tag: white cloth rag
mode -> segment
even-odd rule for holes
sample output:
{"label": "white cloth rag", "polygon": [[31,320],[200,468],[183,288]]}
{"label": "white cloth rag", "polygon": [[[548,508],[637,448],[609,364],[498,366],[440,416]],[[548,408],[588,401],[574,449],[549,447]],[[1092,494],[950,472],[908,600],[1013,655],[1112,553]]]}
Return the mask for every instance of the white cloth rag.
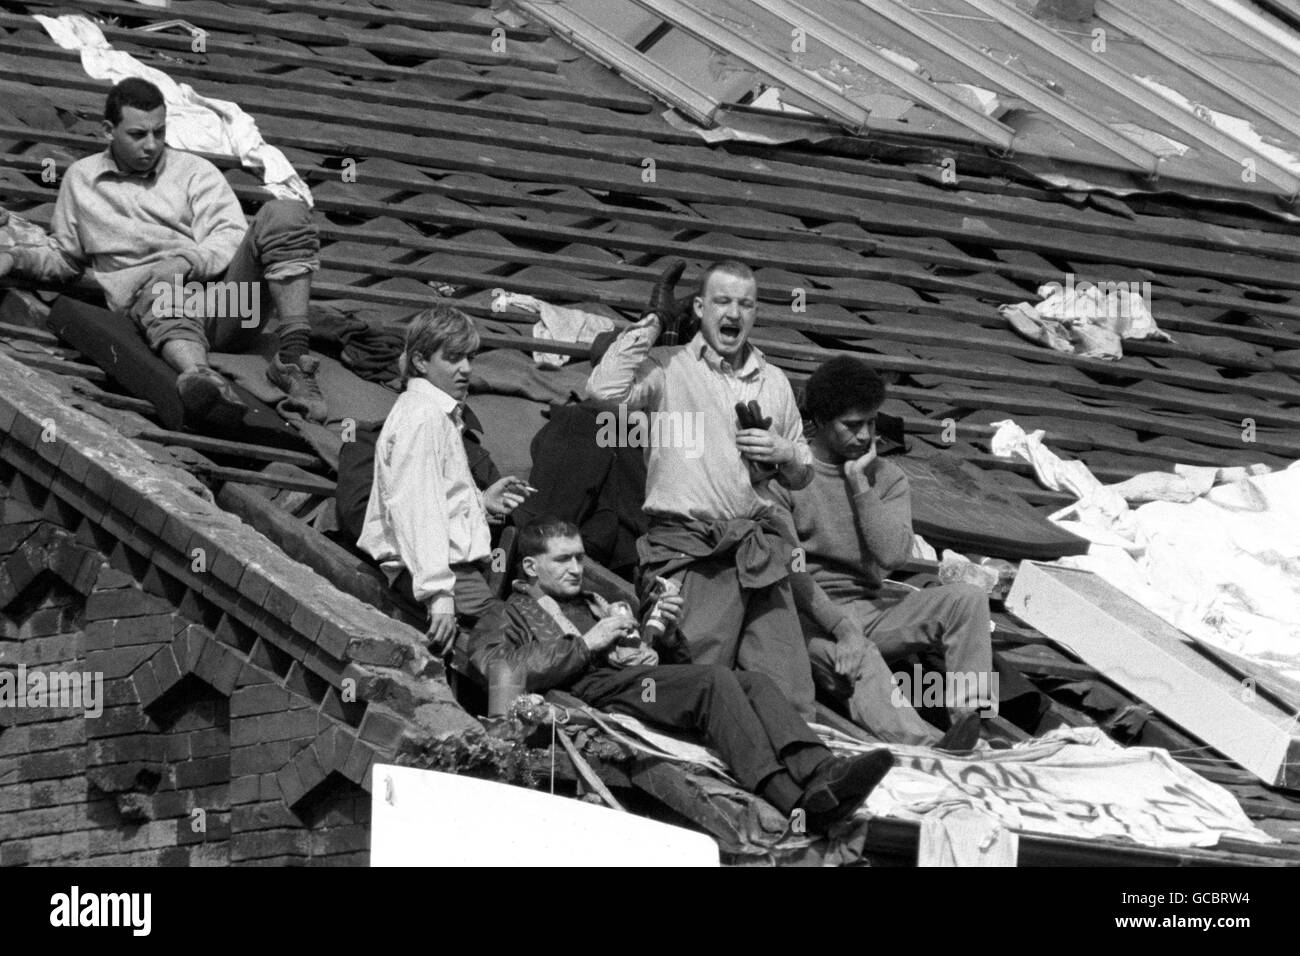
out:
{"label": "white cloth rag", "polygon": [[1030,340],[1061,352],[1109,360],[1122,358],[1122,340],[1153,339],[1169,342],[1172,338],[1159,329],[1148,307],[1149,287],[1144,286],[1139,294],[1119,283],[1105,289],[1091,282],[1071,283],[1064,284],[1052,282],[1037,289],[1041,301],[1035,305],[1024,302],[999,307],[999,311],[1017,333]]}
{"label": "white cloth rag", "polygon": [[[556,306],[529,295],[494,288],[491,307],[494,312],[502,312],[509,308],[516,308],[538,314],[541,320],[533,326],[533,336],[538,339],[589,344],[602,332],[613,330],[616,326],[610,318],[576,309]],[[543,368],[559,368],[571,360],[571,356],[554,353],[533,352],[535,364]]]}
{"label": "white cloth rag", "polygon": [[924,815],[921,821],[917,865],[921,867],[1015,867],[1018,860],[1019,836],[991,814],[963,803],[938,806]]}

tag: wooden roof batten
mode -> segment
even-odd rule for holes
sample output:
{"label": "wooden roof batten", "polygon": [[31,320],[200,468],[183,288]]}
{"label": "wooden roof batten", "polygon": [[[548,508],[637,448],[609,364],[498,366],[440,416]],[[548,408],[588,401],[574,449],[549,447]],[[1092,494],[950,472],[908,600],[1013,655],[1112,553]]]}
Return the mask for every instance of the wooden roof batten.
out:
{"label": "wooden roof batten", "polygon": [[864,131],[870,127],[868,111],[831,87],[811,77],[758,44],[679,0],[633,0],[637,5],[689,33],[704,42],[736,57],[775,80],[778,84],[815,102],[855,133]]}
{"label": "wooden roof batten", "polygon": [[715,98],[689,85],[618,37],[560,3],[517,0],[517,4],[531,16],[545,24],[577,48],[615,70],[626,79],[647,92],[665,99],[674,107],[702,126],[711,127],[722,104]]}
{"label": "wooden roof batten", "polygon": [[928,81],[891,61],[869,45],[849,35],[830,21],[795,0],[748,0],[754,5],[778,17],[790,25],[804,29],[807,35],[908,94],[913,99],[933,109],[969,130],[983,140],[1005,152],[1011,152],[1016,134],[1015,130],[972,108]]}
{"label": "wooden roof batten", "polygon": [[1062,97],[1031,79],[1008,68],[948,29],[924,17],[897,0],[856,0],[862,5],[981,75],[990,83],[1026,101],[1070,129],[1111,153],[1152,180],[1160,175],[1161,158],[1156,154],[1074,106]]}
{"label": "wooden roof batten", "polygon": [[1207,57],[1189,48],[1142,18],[1141,5],[1131,0],[1096,0],[1095,12],[1097,17],[1109,23],[1180,67],[1204,79],[1245,107],[1285,128],[1300,130],[1300,112],[1272,92],[1246,80]]}
{"label": "wooden roof batten", "polygon": [[997,0],[961,0],[1090,78],[1103,83],[1134,106],[1166,123],[1227,159],[1238,168],[1249,159],[1258,175],[1282,190],[1289,204],[1300,195],[1300,178],[1238,137],[1205,121],[1159,93],[1144,86],[1125,72],[1087,51],[1025,14]]}
{"label": "wooden roof batten", "polygon": [[1256,14],[1241,4],[1216,0],[1171,0],[1179,7],[1234,37],[1266,57],[1300,76],[1300,42],[1287,39],[1283,33],[1275,29],[1270,21]]}

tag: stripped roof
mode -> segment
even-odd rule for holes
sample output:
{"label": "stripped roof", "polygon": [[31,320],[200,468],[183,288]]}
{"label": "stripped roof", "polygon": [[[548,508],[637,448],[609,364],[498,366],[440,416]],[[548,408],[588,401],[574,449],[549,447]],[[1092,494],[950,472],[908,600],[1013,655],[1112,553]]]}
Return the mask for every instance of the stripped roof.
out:
{"label": "stripped roof", "polygon": [[1149,189],[1155,183],[1260,194],[1292,203],[1300,190],[1300,39],[1282,23],[1235,0],[1100,0],[1094,3],[1035,0],[587,0],[521,0],[521,7],[699,124],[727,123],[727,105],[749,105],[804,112],[855,132],[961,142],[1004,156],[1012,155],[1039,174],[1063,182],[1062,165],[1085,177]]}
{"label": "stripped roof", "polygon": [[[0,16],[0,203],[39,222],[48,221],[56,188],[41,174],[95,148],[105,85],[84,75],[77,55],[57,48],[27,14],[74,8],[105,19],[108,40],[206,94],[240,102],[313,187],[325,262],[313,293],[322,300],[410,311],[446,291],[480,320],[488,347],[528,348],[535,315],[491,310],[490,290],[503,287],[563,303],[600,303],[634,318],[667,256],[687,258],[689,279],[710,260],[733,255],[756,264],[763,304],[756,341],[797,382],[835,350],[849,351],[896,378],[892,406],[918,441],[930,441],[1046,511],[1068,502],[1034,484],[1025,467],[992,458],[983,445],[999,417],[1046,429],[1052,447],[1080,457],[1105,481],[1174,463],[1285,465],[1300,455],[1299,245],[1292,226],[1251,206],[1198,203],[1172,192],[1111,197],[962,165],[955,183],[911,152],[864,162],[847,136],[812,144],[709,143],[663,118],[663,104],[555,37],[538,21],[499,20],[484,4],[388,0],[383,4],[282,0],[248,5],[179,0],[164,11],[119,0],[8,4]],[[1175,343],[1129,343],[1121,361],[1105,362],[1045,351],[1014,336],[997,313],[996,304],[1034,298],[1034,289],[1071,271],[1092,280],[1149,280],[1157,319]],[[301,460],[294,479],[212,465],[232,448],[158,430],[148,438],[214,483],[257,480],[286,489],[286,511],[313,514],[333,489],[324,464]],[[85,377],[91,401],[147,412],[62,343],[32,329],[0,329],[0,349],[36,367]],[[1059,686],[1086,680],[1106,689],[1117,713],[1136,704],[1003,617],[1001,640],[1017,644],[1016,664]],[[217,159],[249,212],[268,197],[252,175]],[[136,28],[179,18],[207,32],[205,50],[195,53],[189,34]],[[1223,761],[1193,755],[1186,760],[1247,787]],[[1187,749],[1196,743],[1161,725],[1165,745]],[[1249,784],[1263,816],[1276,794]],[[802,290],[807,311],[792,311],[792,291]],[[791,118],[785,129],[813,130],[809,120]],[[958,441],[941,440],[950,419]]]}

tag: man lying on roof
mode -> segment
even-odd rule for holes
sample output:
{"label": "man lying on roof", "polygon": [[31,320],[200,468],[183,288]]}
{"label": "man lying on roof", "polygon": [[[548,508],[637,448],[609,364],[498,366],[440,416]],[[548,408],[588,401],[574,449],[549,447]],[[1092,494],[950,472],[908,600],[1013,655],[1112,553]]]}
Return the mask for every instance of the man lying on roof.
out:
{"label": "man lying on roof", "polygon": [[[637,544],[644,584],[659,575],[679,581],[685,602],[680,645],[691,663],[714,664],[767,674],[805,718],[813,716],[814,693],[806,647],[800,636],[788,575],[792,543],[784,537],[766,486],[780,484],[797,489],[812,480],[811,454],[803,436],[802,421],[788,379],[749,342],[757,311],[757,283],[751,270],[742,263],[727,260],[705,269],[692,305],[700,330],[688,343],[652,356],[651,352],[665,319],[654,311],[617,337],[592,372],[587,383],[588,397],[623,403],[634,413],[649,415],[651,432],[644,509],[651,526]],[[663,422],[675,423],[674,436],[664,437]]]}
{"label": "man lying on roof", "polygon": [[[656,655],[643,643],[633,616],[614,613],[606,602],[582,588],[584,547],[576,525],[544,516],[521,529],[517,544],[522,576],[505,605],[481,618],[470,639],[471,669],[484,684],[494,662],[505,661],[522,670],[529,693],[563,688],[593,706],[630,715],[654,725],[699,731],[707,744],[717,749],[739,783],[788,815],[802,809],[808,829],[818,832],[853,813],[894,763],[884,748],[846,759],[834,758],[766,675],[714,665],[658,665]],[[666,627],[672,628],[682,613],[682,596],[661,597],[657,612]]]}
{"label": "man lying on roof", "polygon": [[[884,577],[909,559],[913,538],[908,478],[898,466],[876,454],[875,418],[886,397],[886,385],[876,372],[860,360],[843,355],[826,362],[811,374],[805,389],[804,409],[816,429],[811,442],[814,478],[804,489],[773,488],[774,497],[789,511],[805,560],[806,572],[793,575],[793,584],[816,681],[821,689],[848,703],[852,720],[890,742],[968,749],[979,735],[979,711],[996,706],[988,602],[983,590],[965,584],[925,588],[900,598],[881,595]],[[918,651],[939,652],[947,673],[945,700],[954,728],[941,742],[938,730],[920,718],[909,701],[899,699],[885,663]]]}
{"label": "man lying on roof", "polygon": [[393,587],[430,609],[429,646],[438,655],[451,650],[459,625],[467,627],[500,602],[492,593],[484,577],[490,558],[489,514],[505,517],[524,500],[526,483],[512,476],[501,478],[481,493],[471,472],[461,434],[464,427],[462,405],[467,393],[472,357],[481,340],[471,318],[447,304],[438,304],[416,316],[409,325],[400,364],[404,390],[385,420],[376,445],[373,482],[358,546],[379,563]]}
{"label": "man lying on roof", "polygon": [[159,88],[144,80],[130,77],[114,86],[107,97],[103,127],[110,143],[104,151],[79,160],[67,170],[58,194],[48,246],[21,248],[0,256],[0,277],[13,270],[42,282],[68,282],[89,269],[104,290],[110,310],[128,312],[139,323],[151,348],[180,373],[176,384],[189,423],[209,420],[233,426],[241,422],[245,407],[224,378],[208,364],[208,351],[242,351],[262,331],[261,314],[199,315],[184,306],[190,295],[175,295],[188,282],[204,283],[210,293],[215,282],[255,284],[257,295],[226,294],[227,307],[203,311],[230,312],[229,302],[261,304],[264,284],[279,316],[279,349],[267,371],[268,379],[289,396],[288,406],[313,421],[324,422],[327,409],[315,375],[318,362],[308,354],[310,275],[319,269],[319,241],[306,204],[288,199],[265,202],[249,226],[231,187],[216,167],[201,157],[165,146],[166,106]]}

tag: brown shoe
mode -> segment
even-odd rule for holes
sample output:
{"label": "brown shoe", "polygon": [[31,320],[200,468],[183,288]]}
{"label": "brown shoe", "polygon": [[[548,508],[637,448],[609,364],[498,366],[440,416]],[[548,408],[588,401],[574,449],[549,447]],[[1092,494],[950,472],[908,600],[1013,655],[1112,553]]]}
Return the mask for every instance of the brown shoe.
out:
{"label": "brown shoe", "polygon": [[207,424],[225,428],[241,425],[248,407],[236,394],[230,384],[219,372],[207,365],[199,365],[179,375],[177,382],[177,389],[184,411],[185,423],[192,427]]}
{"label": "brown shoe", "polygon": [[288,395],[284,403],[284,409],[300,412],[307,421],[323,424],[328,420],[328,408],[316,375],[320,360],[305,354],[295,363],[282,362],[279,355],[274,356],[267,370],[267,379]]}

